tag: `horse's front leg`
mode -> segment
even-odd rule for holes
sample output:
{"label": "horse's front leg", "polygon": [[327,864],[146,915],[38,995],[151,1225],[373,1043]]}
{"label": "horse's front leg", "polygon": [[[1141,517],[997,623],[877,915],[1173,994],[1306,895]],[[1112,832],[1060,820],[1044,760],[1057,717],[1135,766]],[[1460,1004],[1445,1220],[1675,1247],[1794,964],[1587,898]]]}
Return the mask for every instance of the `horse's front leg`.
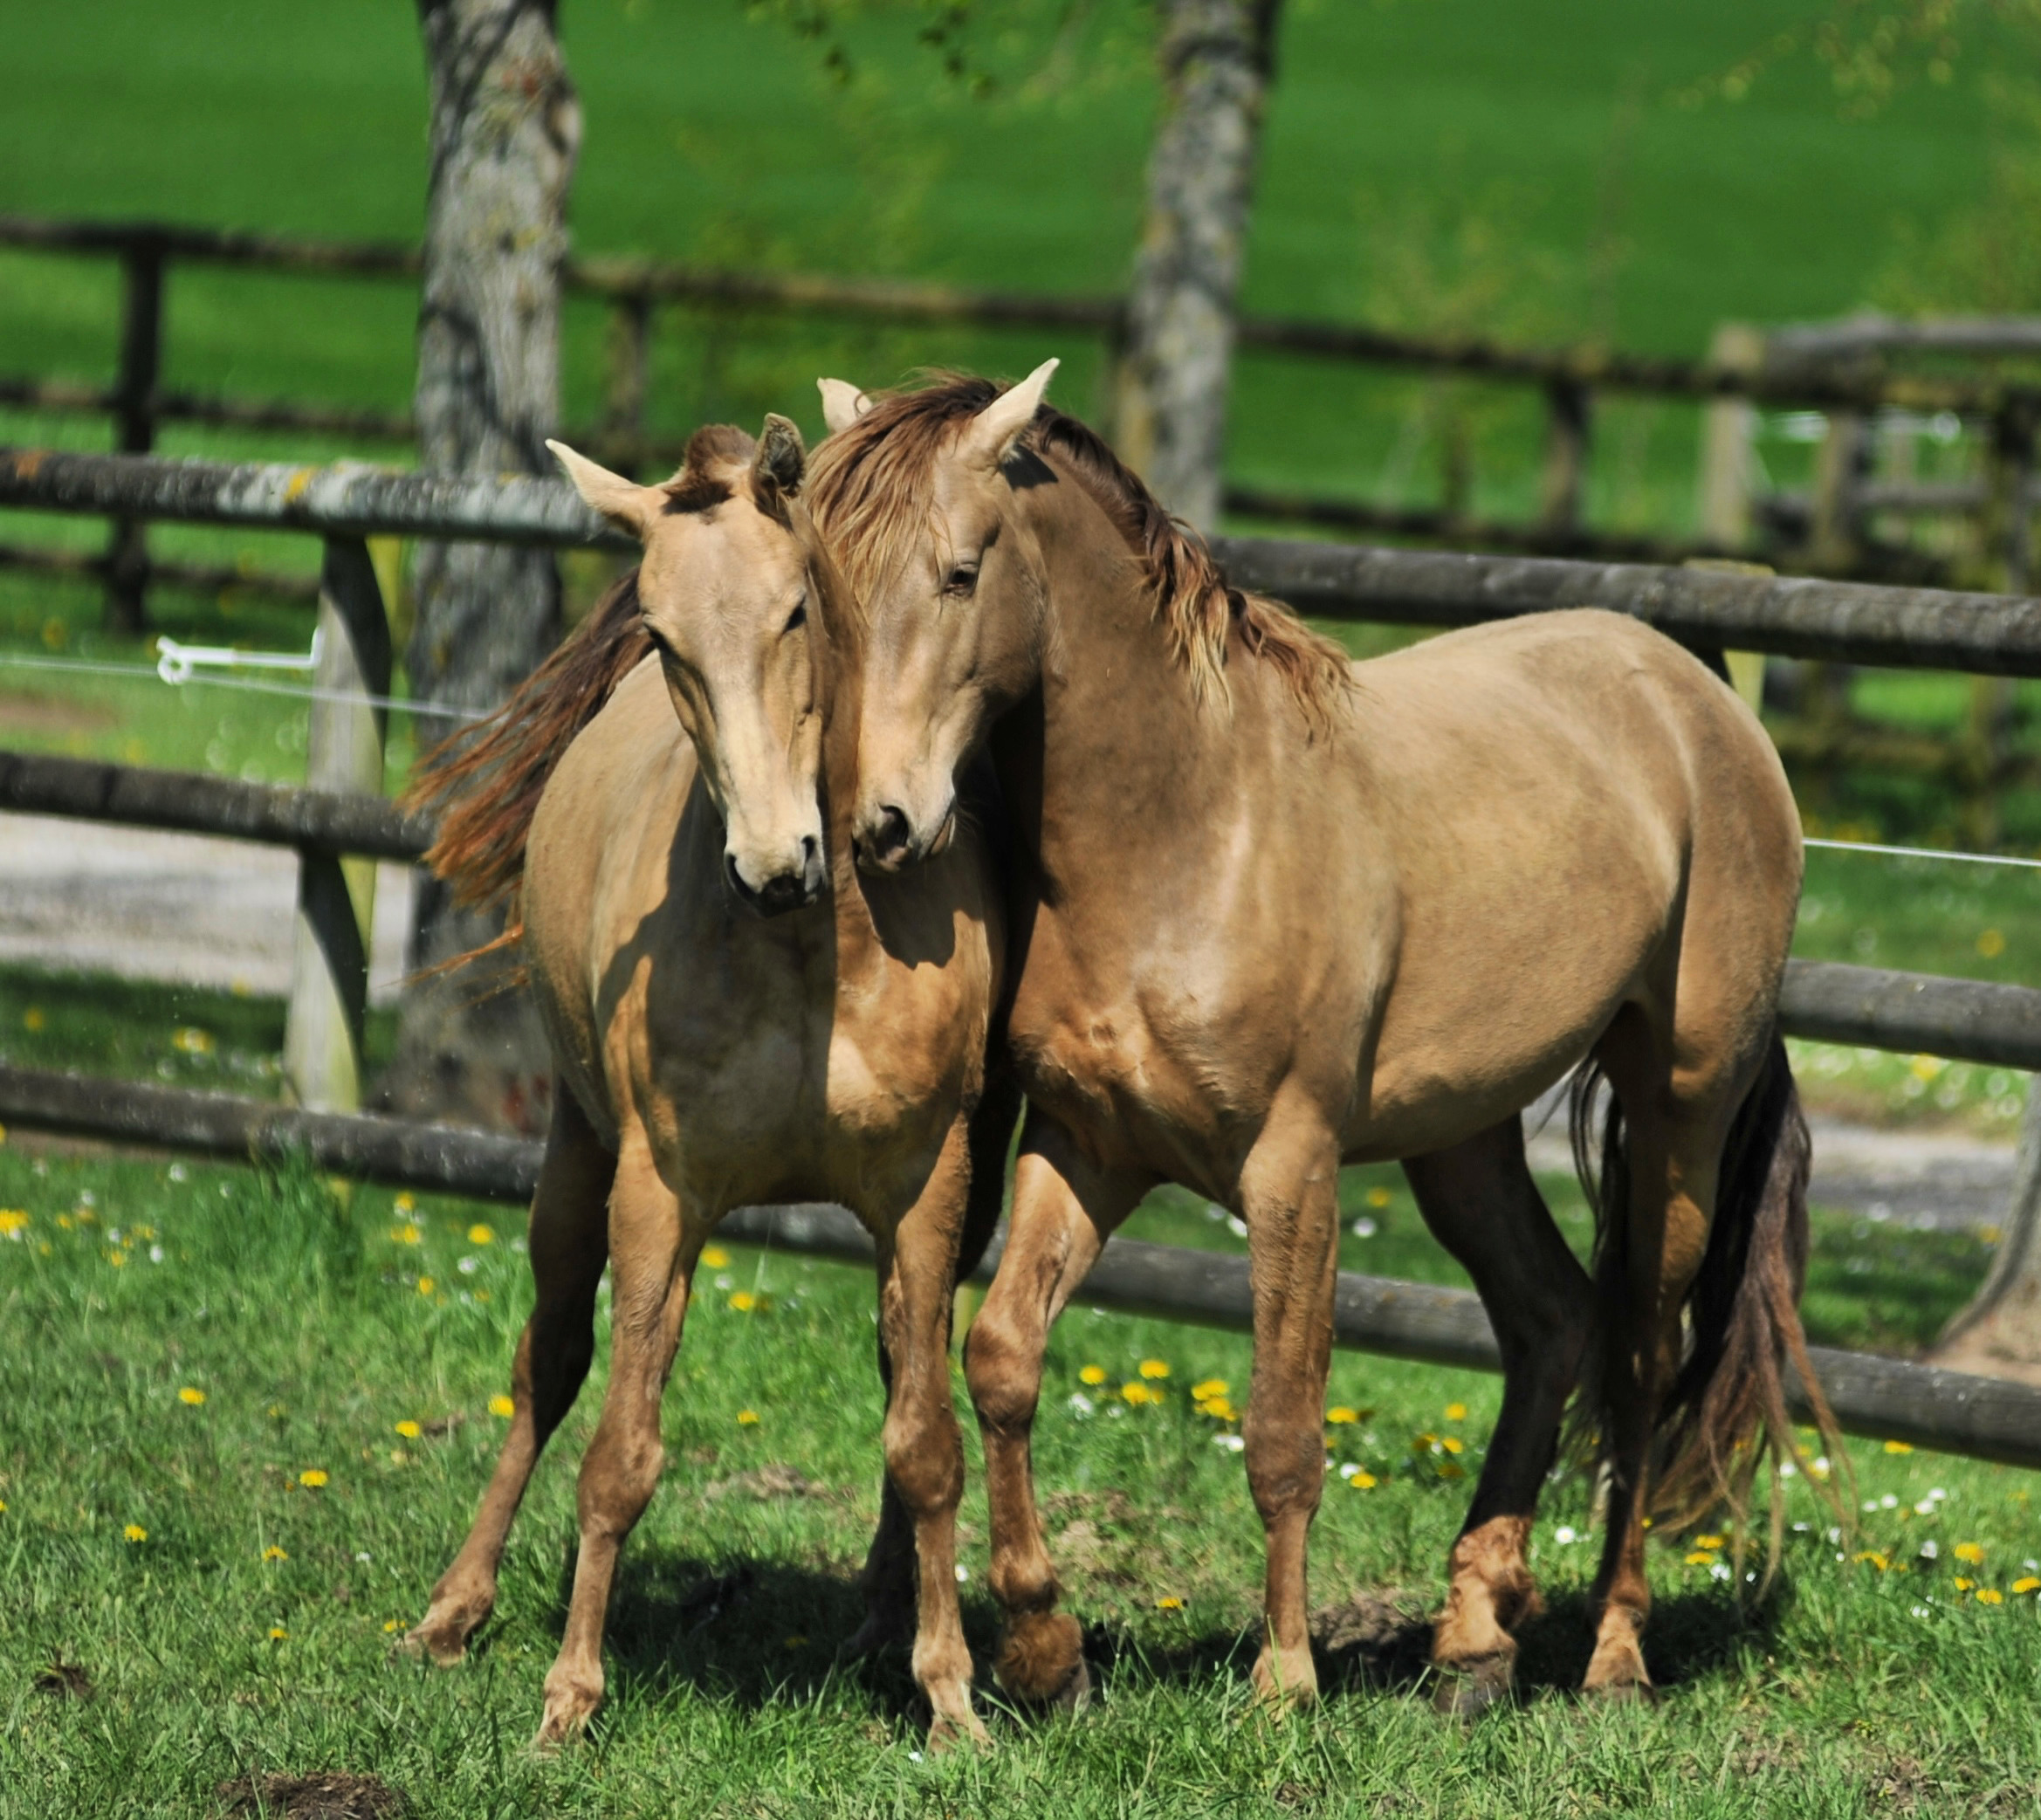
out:
{"label": "horse's front leg", "polygon": [[1262,1700],[1288,1706],[1309,1705],[1316,1697],[1316,1679],[1308,1629],[1307,1537],[1322,1495],[1324,1459],[1323,1412],[1332,1331],[1338,1234],[1337,1134],[1311,1112],[1286,1113],[1277,1106],[1241,1171],[1241,1202],[1248,1232],[1254,1296],[1254,1353],[1250,1398],[1241,1426],[1250,1489],[1266,1530],[1265,1642],[1252,1674]]}
{"label": "horse's front leg", "polygon": [[966,1123],[956,1121],[915,1203],[892,1230],[878,1233],[879,1314],[882,1341],[892,1369],[883,1437],[888,1479],[912,1525],[917,1583],[917,1630],[911,1665],[932,1711],[929,1741],[938,1749],[961,1739],[990,1741],[971,1701],[972,1662],[962,1631],[956,1582],[955,1525],[964,1480],[962,1439],[953,1406],[949,1365],[949,1343],[958,1254],[970,1178],[970,1157]]}
{"label": "horse's front leg", "polygon": [[545,1681],[545,1710],[536,1742],[541,1748],[554,1748],[585,1727],[604,1692],[601,1638],[621,1546],[650,1501],[664,1463],[659,1422],[661,1400],[681,1334],[696,1260],[711,1223],[691,1218],[657,1171],[642,1128],[632,1126],[624,1133],[610,1205],[609,1241],[612,1276],[611,1370],[600,1421],[582,1463],[577,1494],[581,1540],[570,1607],[560,1652]]}
{"label": "horse's front leg", "polygon": [[1442,1711],[1469,1717],[1510,1692],[1516,1650],[1511,1630],[1537,1610],[1537,1596],[1525,1553],[1540,1490],[1555,1456],[1559,1428],[1592,1325],[1592,1284],[1559,1233],[1526,1164],[1521,1121],[1514,1116],[1459,1145],[1404,1163],[1406,1173],[1433,1235],[1468,1270],[1498,1336],[1506,1379],[1502,1407],[1465,1524],[1451,1551],[1447,1601],[1433,1631],[1433,1661],[1440,1676],[1435,1701]]}
{"label": "horse's front leg", "polygon": [[1147,1175],[1097,1170],[1086,1161],[1061,1125],[1031,1108],[1016,1170],[1008,1238],[996,1275],[966,1340],[967,1378],[983,1438],[992,1541],[989,1585],[1002,1608],[1006,1625],[997,1671],[1003,1687],[1018,1700],[1075,1706],[1089,1689],[1076,1622],[1056,1608],[1062,1592],[1041,1535],[1032,1479],[1031,1444],[1049,1328],[1094,1265],[1109,1235],[1140,1200],[1153,1180]]}

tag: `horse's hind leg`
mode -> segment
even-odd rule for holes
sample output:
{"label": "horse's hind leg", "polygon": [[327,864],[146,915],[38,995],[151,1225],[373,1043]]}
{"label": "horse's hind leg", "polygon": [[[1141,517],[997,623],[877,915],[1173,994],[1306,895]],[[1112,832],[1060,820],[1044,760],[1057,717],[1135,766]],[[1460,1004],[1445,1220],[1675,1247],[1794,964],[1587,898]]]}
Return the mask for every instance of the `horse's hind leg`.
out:
{"label": "horse's hind leg", "polygon": [[498,1459],[469,1535],[452,1564],[434,1588],[426,1617],[404,1638],[405,1648],[447,1666],[460,1659],[470,1638],[489,1617],[496,1597],[498,1571],[507,1534],[539,1453],[578,1395],[593,1356],[594,1298],[608,1254],[604,1208],[616,1166],[568,1091],[557,1095],[547,1146],[528,1220],[528,1251],[536,1301],[517,1347],[512,1370],[513,1414]]}
{"label": "horse's hind leg", "polygon": [[1742,1083],[1722,1070],[1688,1068],[1677,1075],[1664,1055],[1670,1043],[1647,1030],[1643,1014],[1633,1012],[1619,1019],[1604,1042],[1602,1059],[1625,1115],[1629,1193],[1619,1255],[1605,1266],[1598,1288],[1605,1349],[1603,1363],[1608,1494],[1604,1555],[1595,1586],[1596,1645],[1583,1684],[1585,1692],[1618,1698],[1646,1694],[1652,1686],[1640,1645],[1651,1601],[1643,1558],[1650,1454],[1661,1404],[1680,1364],[1682,1306],[1707,1252],[1723,1142]]}
{"label": "horse's hind leg", "polygon": [[1430,1230],[1472,1276],[1497,1335],[1506,1377],[1503,1404],[1465,1524],[1450,1554],[1448,1598],[1433,1631],[1433,1662],[1442,1673],[1438,1697],[1440,1709],[1469,1715],[1509,1692],[1516,1647],[1510,1631],[1537,1610],[1537,1597],[1525,1556],[1541,1487],[1554,1459],[1560,1425],[1591,1326],[1592,1285],[1562,1237],[1528,1169],[1520,1121],[1513,1116],[1458,1146],[1405,1162],[1405,1168]]}
{"label": "horse's hind leg", "polygon": [[1031,1109],[1017,1165],[1008,1236],[997,1273],[966,1340],[966,1374],[983,1440],[991,1533],[990,1589],[1002,1608],[1004,1631],[997,1670],[1001,1685],[1015,1700],[1080,1705],[1089,1691],[1078,1624],[1057,1606],[1062,1592],[1042,1537],[1032,1478],[1031,1444],[1049,1328],[1096,1260],[1109,1234],[1143,1197],[1151,1178],[1094,1169],[1056,1122]]}
{"label": "horse's hind leg", "polygon": [[582,1729],[603,1693],[602,1632],[619,1551],[655,1491],[664,1462],[659,1423],[661,1398],[681,1335],[693,1269],[710,1223],[691,1218],[658,1173],[643,1130],[631,1126],[624,1133],[610,1200],[608,1229],[612,1268],[611,1370],[601,1418],[581,1466],[577,1498],[581,1540],[571,1602],[560,1652],[546,1679],[544,1714],[536,1742],[541,1748],[555,1746]]}

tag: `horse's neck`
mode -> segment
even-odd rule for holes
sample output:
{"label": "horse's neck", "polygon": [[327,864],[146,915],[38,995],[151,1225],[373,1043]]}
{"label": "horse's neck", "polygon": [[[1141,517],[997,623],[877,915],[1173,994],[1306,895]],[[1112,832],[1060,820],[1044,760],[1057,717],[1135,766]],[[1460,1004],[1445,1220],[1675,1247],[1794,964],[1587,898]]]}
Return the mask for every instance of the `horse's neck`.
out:
{"label": "horse's neck", "polygon": [[1132,869],[1176,866],[1220,834],[1214,818],[1245,786],[1227,701],[1213,691],[1200,704],[1122,537],[1074,482],[1064,479],[1035,527],[1048,572],[1047,622],[1044,627],[1040,753],[1027,763],[1039,780],[1039,846],[1049,886],[1082,887],[1088,877],[1118,876],[1120,892],[1138,899],[1148,896]]}

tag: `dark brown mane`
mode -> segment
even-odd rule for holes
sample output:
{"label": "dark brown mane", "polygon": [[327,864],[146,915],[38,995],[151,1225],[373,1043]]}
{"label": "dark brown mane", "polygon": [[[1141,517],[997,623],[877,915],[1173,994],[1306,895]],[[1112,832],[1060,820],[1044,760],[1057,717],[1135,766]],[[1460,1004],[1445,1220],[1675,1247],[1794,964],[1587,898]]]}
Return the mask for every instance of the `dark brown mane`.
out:
{"label": "dark brown mane", "polygon": [[[1025,436],[1026,446],[1055,463],[1102,508],[1140,560],[1173,656],[1189,670],[1197,694],[1226,693],[1229,634],[1237,633],[1241,649],[1275,669],[1314,727],[1330,726],[1350,685],[1349,662],[1342,649],[1309,629],[1280,602],[1231,587],[1201,537],[1171,517],[1142,482],[1086,424],[1045,405]],[[807,497],[856,597],[865,601],[929,523],[934,463],[959,429],[1006,389],[993,381],[971,375],[943,375],[921,388],[881,396],[856,422],[823,443],[812,462]]]}

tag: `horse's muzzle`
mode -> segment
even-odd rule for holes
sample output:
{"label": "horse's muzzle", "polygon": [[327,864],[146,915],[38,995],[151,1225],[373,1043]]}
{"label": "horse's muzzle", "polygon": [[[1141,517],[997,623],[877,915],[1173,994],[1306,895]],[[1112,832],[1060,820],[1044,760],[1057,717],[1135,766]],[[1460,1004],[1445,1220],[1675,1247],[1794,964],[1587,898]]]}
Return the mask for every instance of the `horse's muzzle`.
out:
{"label": "horse's muzzle", "polygon": [[771,918],[813,905],[820,900],[827,888],[827,874],[821,862],[820,842],[811,836],[804,838],[801,867],[776,874],[755,887],[745,877],[733,855],[725,853],[725,880],[733,896],[760,917]]}

